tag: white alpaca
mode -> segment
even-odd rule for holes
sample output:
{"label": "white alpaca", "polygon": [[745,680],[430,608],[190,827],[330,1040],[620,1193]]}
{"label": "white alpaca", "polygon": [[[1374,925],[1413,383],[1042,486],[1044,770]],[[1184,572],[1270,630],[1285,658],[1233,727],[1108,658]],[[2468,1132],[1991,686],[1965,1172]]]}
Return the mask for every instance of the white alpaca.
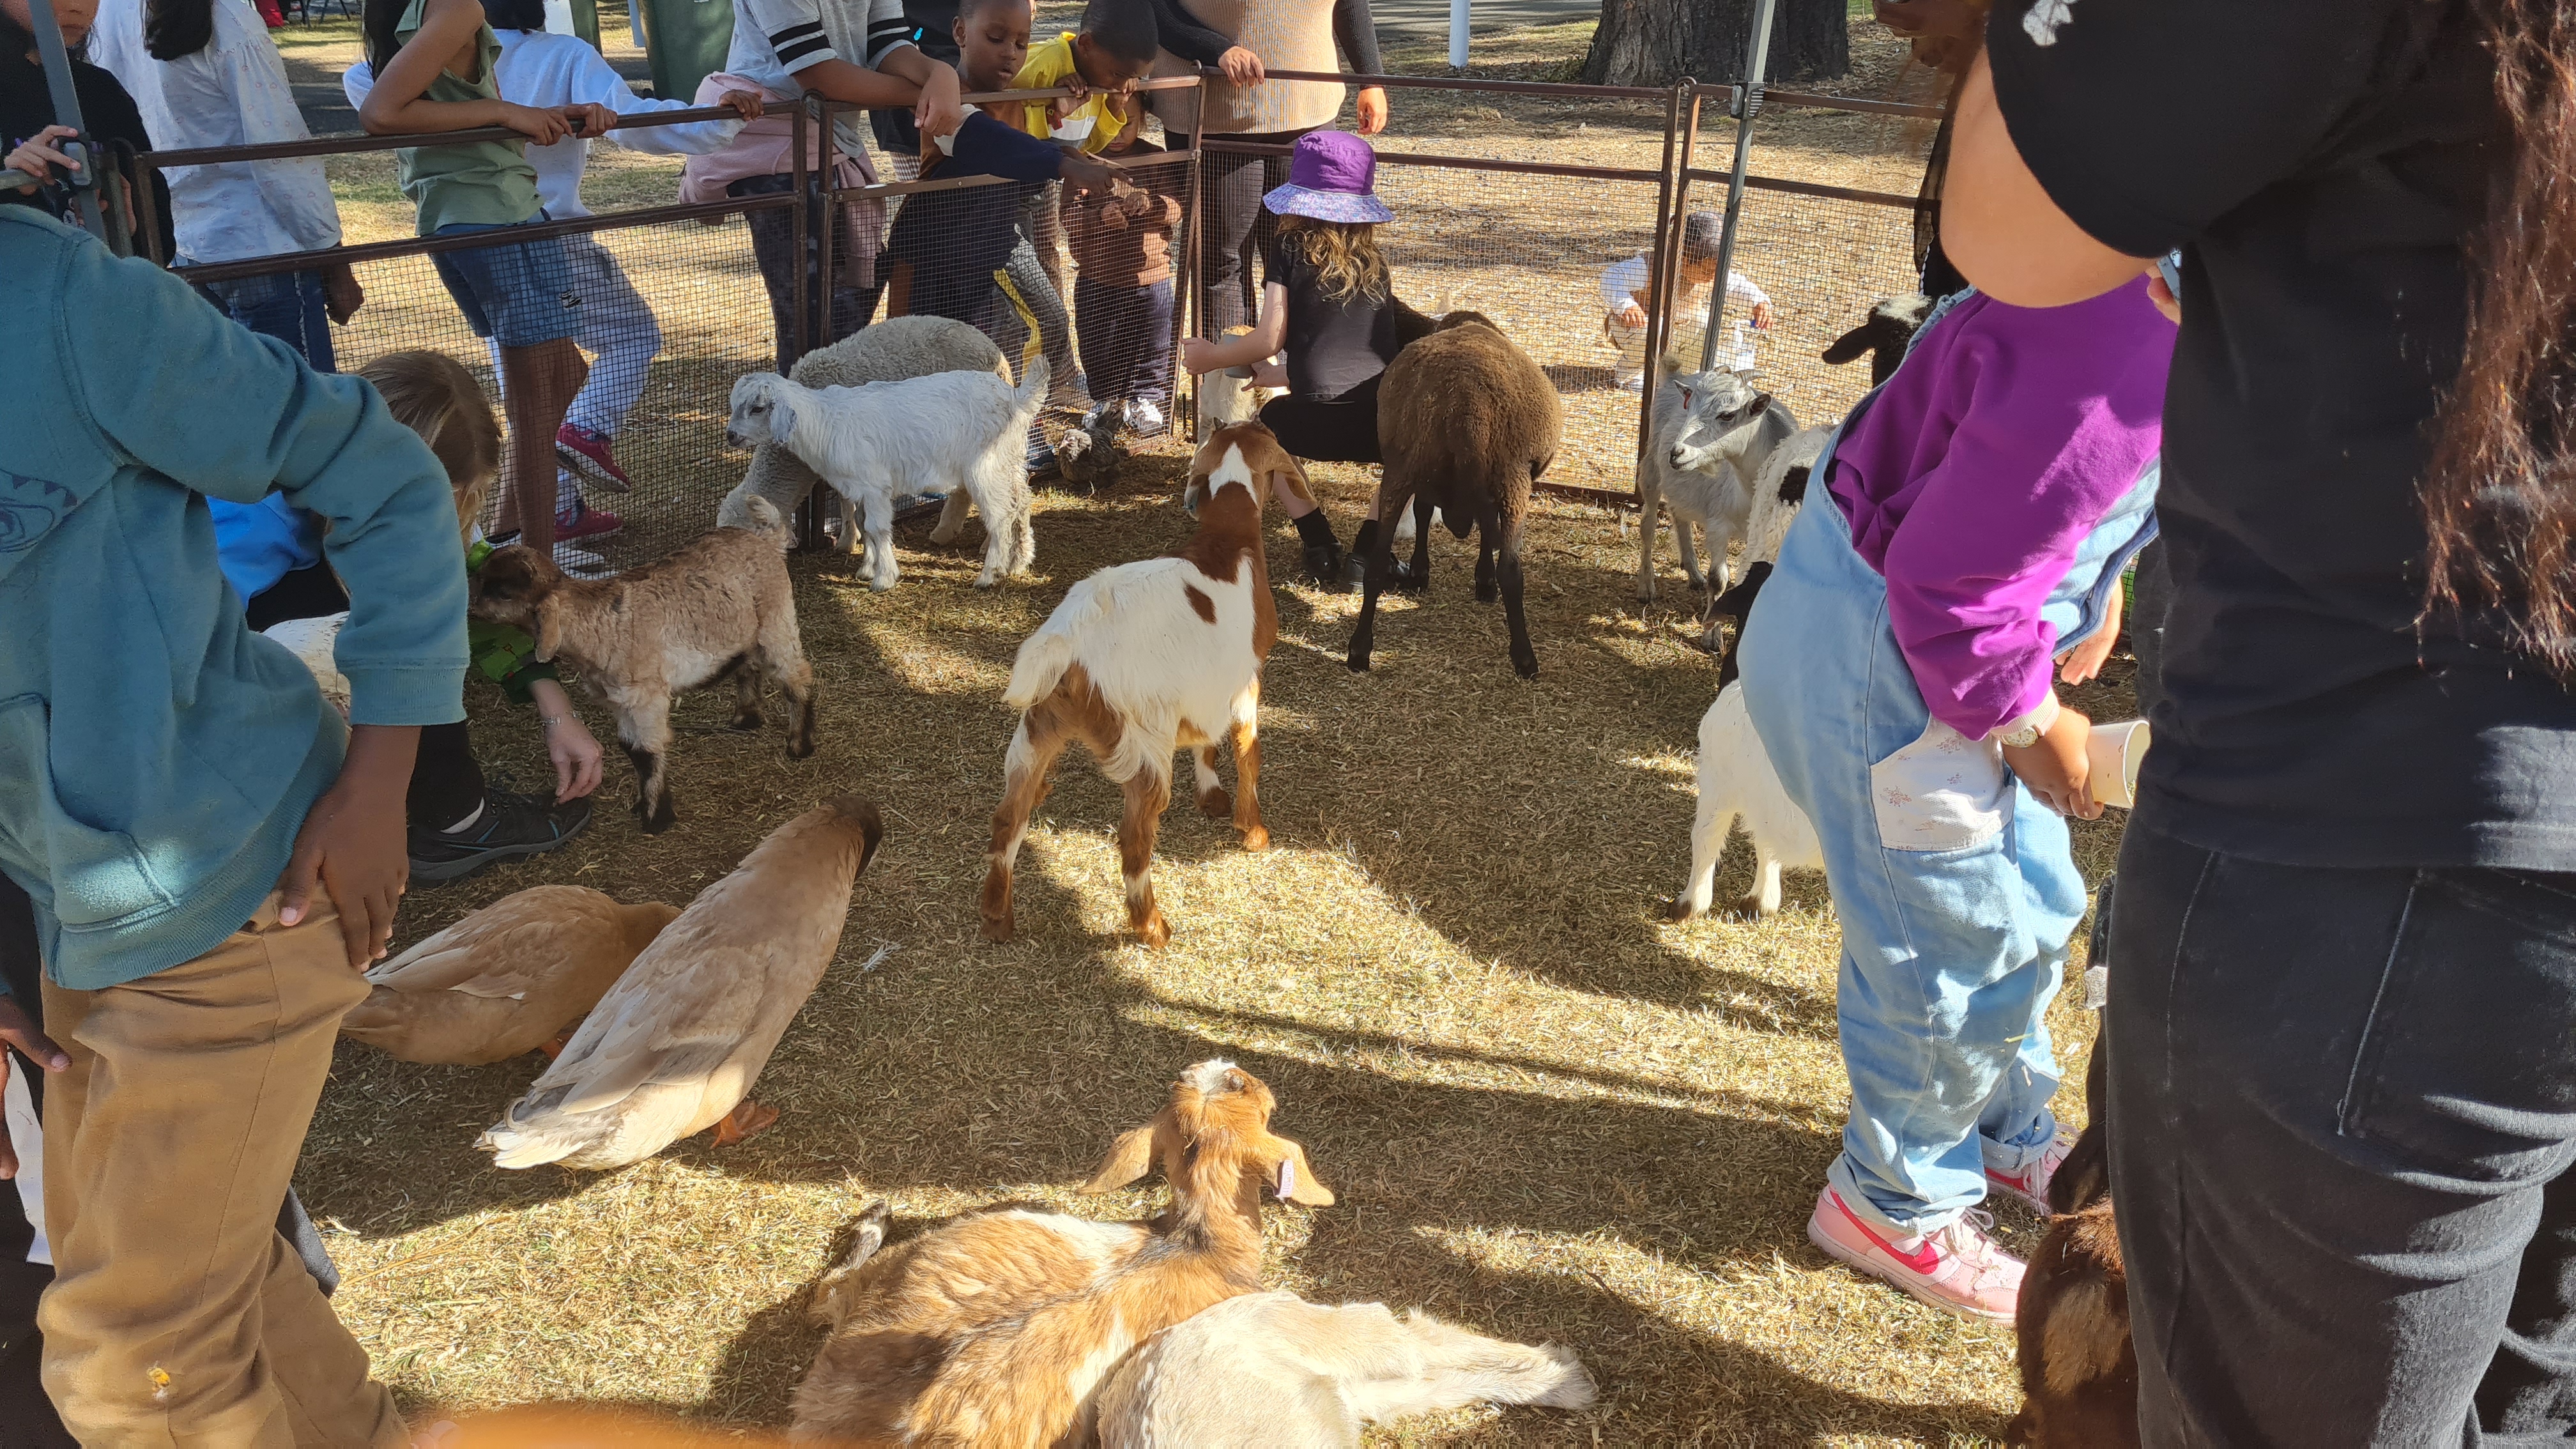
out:
{"label": "white alpaca", "polygon": [[793,453],[861,511],[869,549],[858,575],[879,592],[894,588],[900,571],[892,545],[893,499],[900,493],[967,494],[988,525],[985,562],[973,585],[983,589],[1030,566],[1035,556],[1023,439],[1047,392],[1046,366],[1038,360],[1017,389],[989,371],[955,371],[849,387],[808,388],[773,373],[747,373],[735,385],[727,437],[740,447],[771,441]]}
{"label": "white alpaca", "polygon": [[1700,722],[1697,773],[1698,799],[1692,832],[1692,865],[1686,887],[1670,908],[1674,920],[1702,915],[1710,907],[1714,875],[1735,822],[1740,816],[1756,850],[1755,882],[1739,908],[1757,916],[1775,913],[1780,906],[1782,868],[1823,869],[1821,846],[1810,820],[1786,793],[1748,714],[1741,681],[1726,685]]}

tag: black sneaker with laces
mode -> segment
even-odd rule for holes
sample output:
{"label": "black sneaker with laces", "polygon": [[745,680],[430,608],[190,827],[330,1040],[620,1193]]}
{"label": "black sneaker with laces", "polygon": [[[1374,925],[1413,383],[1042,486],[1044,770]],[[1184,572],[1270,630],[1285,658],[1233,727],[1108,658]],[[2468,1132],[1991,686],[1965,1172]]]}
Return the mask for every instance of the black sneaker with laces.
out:
{"label": "black sneaker with laces", "polygon": [[1347,592],[1349,585],[1344,576],[1343,551],[1337,542],[1306,545],[1303,552],[1303,569],[1307,583],[1329,592]]}
{"label": "black sneaker with laces", "polygon": [[459,879],[500,860],[541,854],[556,849],[587,828],[592,816],[592,800],[583,798],[557,804],[550,797],[487,789],[482,813],[468,827],[452,833],[415,825],[406,834],[411,879],[414,884],[433,885]]}

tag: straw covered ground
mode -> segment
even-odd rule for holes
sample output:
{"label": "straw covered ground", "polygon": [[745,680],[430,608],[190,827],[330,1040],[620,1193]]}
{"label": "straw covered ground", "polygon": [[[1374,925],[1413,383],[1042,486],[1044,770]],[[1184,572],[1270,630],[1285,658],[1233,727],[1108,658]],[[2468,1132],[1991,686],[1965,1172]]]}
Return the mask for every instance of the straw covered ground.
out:
{"label": "straw covered ground", "polygon": [[[472,1144],[541,1065],[422,1069],[343,1049],[298,1180],[348,1277],[337,1303],[408,1406],[423,1411],[551,1398],[650,1406],[746,1431],[775,1424],[815,1345],[798,1307],[842,1223],[883,1196],[904,1232],[987,1203],[1035,1199],[1103,1218],[1153,1211],[1160,1185],[1093,1201],[1072,1195],[1116,1133],[1147,1118],[1179,1067],[1224,1054],[1268,1080],[1338,1206],[1271,1211],[1266,1281],[1320,1298],[1419,1306],[1489,1333],[1573,1345],[1603,1386],[1593,1412],[1471,1411],[1381,1434],[1383,1444],[1966,1444],[1992,1440],[2015,1405],[2009,1334],[1945,1318],[1825,1262],[1801,1232],[1846,1107],[1834,1036],[1835,929],[1819,879],[1792,877],[1789,909],[1767,923],[1660,919],[1686,868],[1694,725],[1713,695],[1715,663],[1693,646],[1677,569],[1661,606],[1636,604],[1634,529],[1609,510],[1542,498],[1527,555],[1539,678],[1511,675],[1499,610],[1470,601],[1466,548],[1441,535],[1428,602],[1387,601],[1373,675],[1340,664],[1357,600],[1284,585],[1266,692],[1263,800],[1277,848],[1254,856],[1184,803],[1166,817],[1156,879],[1176,936],[1158,953],[1120,937],[1112,788],[1070,756],[1022,859],[1017,942],[978,942],[974,897],[1011,719],[998,700],[1014,649],[1077,578],[1182,539],[1176,447],[1136,459],[1104,496],[1039,495],[1037,574],[989,594],[968,589],[974,559],[901,530],[902,586],[872,595],[834,557],[794,559],[801,621],[820,675],[820,754],[787,762],[779,733],[733,734],[714,696],[684,702],[673,764],[680,826],[646,839],[624,808],[632,777],[614,760],[597,824],[567,850],[408,899],[398,945],[523,886],[562,880],[679,904],[729,869],[766,832],[829,793],[858,790],[883,802],[890,837],[858,889],[837,960],[771,1062],[758,1096],[785,1114],[768,1134],[719,1153],[698,1139],[621,1173],[495,1172]],[[1526,346],[1568,366],[1590,272],[1643,243],[1599,216],[1604,188],[1502,186],[1455,173],[1421,179],[1400,272],[1409,293],[1497,311]],[[766,353],[765,319],[740,251],[715,259],[738,223],[663,257],[624,251],[671,338],[635,425],[666,439],[629,453],[660,538],[702,527],[745,460],[720,446],[724,385]],[[1748,261],[1784,313],[1774,378],[1805,418],[1832,417],[1857,382],[1807,361],[1902,264],[1902,213],[1851,219],[1772,195],[1748,213]],[[1652,166],[1660,115],[1399,95],[1393,146]],[[1873,119],[1790,117],[1755,169],[1910,194],[1920,142]],[[382,279],[347,352],[430,343],[473,355],[422,266]],[[529,788],[546,772],[533,721],[478,684],[468,693],[481,754]],[[1580,26],[1477,39],[1486,73],[1560,79],[1583,42]],[[354,238],[409,230],[381,158],[331,163]],[[594,207],[667,200],[670,163],[605,153],[594,165]],[[1324,467],[1317,480],[1346,537],[1372,485],[1366,470]],[[290,28],[298,74],[349,59],[347,26]],[[1854,89],[1883,95],[1898,82],[1890,47],[1864,43]],[[2082,701],[2100,718],[2129,712],[2122,665]],[[2062,1004],[2052,1022],[2074,1071],[2092,1023]],[[2078,832],[2088,875],[2108,864],[2116,823]],[[1621,444],[1594,442],[1596,480],[1626,486]],[[1273,576],[1293,572],[1294,535],[1273,528]],[[1742,891],[1750,866],[1739,842],[1719,891]],[[2034,1221],[2006,1210],[2004,1229],[2026,1248]],[[1569,405],[1635,399],[1569,386]]]}

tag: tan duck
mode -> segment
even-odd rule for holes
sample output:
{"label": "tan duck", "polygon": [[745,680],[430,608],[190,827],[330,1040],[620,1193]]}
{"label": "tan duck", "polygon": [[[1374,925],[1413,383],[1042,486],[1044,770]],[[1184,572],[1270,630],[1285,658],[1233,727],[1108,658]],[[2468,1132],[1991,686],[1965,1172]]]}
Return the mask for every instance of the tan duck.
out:
{"label": "tan duck", "polygon": [[621,905],[602,892],[579,886],[547,885],[516,892],[462,919],[366,973],[373,990],[343,1021],[340,1033],[410,1062],[473,1065],[494,1062],[550,1045],[570,1022],[593,1008],[634,959],[679,912],[662,902]]}
{"label": "tan duck", "polygon": [[841,797],[809,811],[770,834],[728,875],[701,893],[645,950],[596,1006],[558,1057],[480,1142],[502,1168],[523,1168],[551,1162],[592,1170],[624,1166],[713,1125],[719,1146],[740,1140],[776,1121],[776,1112],[751,1101],[748,1094],[780,1038],[835,956],[856,876],[874,853],[883,832],[877,808],[858,797]]}

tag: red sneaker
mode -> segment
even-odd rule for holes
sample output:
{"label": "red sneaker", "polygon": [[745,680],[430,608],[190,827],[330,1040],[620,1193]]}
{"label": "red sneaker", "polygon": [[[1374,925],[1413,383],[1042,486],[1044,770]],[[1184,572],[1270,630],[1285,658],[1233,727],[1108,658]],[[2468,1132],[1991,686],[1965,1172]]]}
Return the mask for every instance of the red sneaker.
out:
{"label": "red sneaker", "polygon": [[2024,1265],[1997,1246],[1985,1231],[1986,1214],[1972,1210],[1937,1231],[1907,1239],[1892,1237],[1859,1219],[1829,1186],[1818,1200],[1808,1226],[1809,1239],[1826,1254],[1866,1274],[1883,1279],[1926,1304],[1959,1315],[2009,1324],[2014,1321]]}
{"label": "red sneaker", "polygon": [[556,521],[556,540],[562,542],[612,533],[622,528],[622,519],[612,512],[583,506],[570,516],[558,514]]}
{"label": "red sneaker", "polygon": [[631,481],[615,463],[611,450],[611,439],[605,435],[566,422],[559,430],[556,441],[559,458],[583,477],[612,491],[623,493],[631,490]]}

